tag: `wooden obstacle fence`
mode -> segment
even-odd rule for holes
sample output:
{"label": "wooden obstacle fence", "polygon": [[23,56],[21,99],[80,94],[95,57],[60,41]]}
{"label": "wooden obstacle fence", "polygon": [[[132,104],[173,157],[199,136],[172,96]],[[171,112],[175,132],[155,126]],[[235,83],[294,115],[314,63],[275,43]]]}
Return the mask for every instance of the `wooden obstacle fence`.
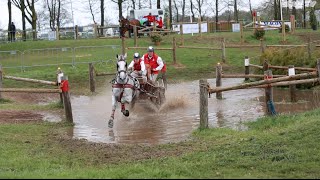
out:
{"label": "wooden obstacle fence", "polygon": [[[265,88],[265,99],[267,107],[267,115],[275,115],[274,109],[272,109],[273,105],[273,94],[272,87],[281,86],[289,86],[291,95],[291,101],[296,103],[295,89],[295,85],[299,84],[314,83],[320,83],[320,59],[318,59],[316,68],[306,69],[309,71],[314,70],[311,72],[303,73],[299,74],[295,74],[294,70],[294,66],[287,66],[288,72],[288,76],[281,77],[275,78],[272,77],[272,72],[265,64],[264,69],[264,79],[259,81],[241,84],[233,86],[225,87],[221,87],[222,69],[220,64],[217,65],[216,73],[217,71],[216,80],[216,88],[211,88],[209,84],[204,80],[199,80],[200,86],[200,128],[206,128],[208,123],[208,118],[206,114],[208,109],[207,102],[208,101],[207,96],[205,96],[201,93],[208,93],[210,98],[210,94],[215,93],[220,93],[224,91],[236,90],[240,89],[253,88]],[[217,99],[222,99],[222,96],[215,95]],[[294,92],[294,94],[291,93]]]}
{"label": "wooden obstacle fence", "polygon": [[[1,93],[2,92],[6,92],[35,93],[58,93],[60,94],[61,102],[63,103],[65,112],[66,118],[67,121],[72,123],[73,121],[72,109],[71,104],[69,90],[69,84],[67,78],[64,76],[61,77],[61,83],[49,81],[26,78],[16,77],[11,76],[3,75],[3,71],[0,64],[0,99],[2,98]],[[59,89],[53,89],[33,88],[3,88],[2,85],[2,79],[8,79],[27,82],[37,83],[56,86],[59,85]]]}

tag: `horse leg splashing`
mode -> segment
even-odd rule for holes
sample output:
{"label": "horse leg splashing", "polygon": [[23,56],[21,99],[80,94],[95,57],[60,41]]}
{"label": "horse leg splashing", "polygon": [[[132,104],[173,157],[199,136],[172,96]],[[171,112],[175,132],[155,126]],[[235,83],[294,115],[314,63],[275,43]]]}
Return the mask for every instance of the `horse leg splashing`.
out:
{"label": "horse leg splashing", "polygon": [[117,60],[118,58],[117,65],[117,75],[114,83],[112,86],[112,111],[108,124],[108,125],[111,129],[113,126],[114,117],[115,111],[117,107],[118,101],[121,105],[121,112],[122,112],[124,116],[129,116],[129,111],[125,109],[125,104],[127,104],[131,103],[136,93],[136,88],[137,88],[134,80],[128,75],[127,70],[127,65],[126,60],[127,54],[123,55],[117,55]]}

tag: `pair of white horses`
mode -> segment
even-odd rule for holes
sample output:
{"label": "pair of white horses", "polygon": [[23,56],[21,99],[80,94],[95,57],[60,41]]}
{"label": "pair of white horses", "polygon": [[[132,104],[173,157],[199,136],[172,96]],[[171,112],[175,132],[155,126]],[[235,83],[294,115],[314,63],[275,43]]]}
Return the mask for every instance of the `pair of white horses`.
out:
{"label": "pair of white horses", "polygon": [[114,119],[115,111],[119,102],[121,105],[121,111],[125,116],[129,116],[129,111],[125,108],[125,104],[130,104],[131,102],[133,106],[133,104],[134,98],[138,95],[140,87],[139,81],[129,75],[127,69],[127,61],[126,63],[127,54],[123,54],[125,55],[117,55],[117,71],[116,78],[113,84],[112,85],[112,110],[110,118],[108,124],[109,128],[112,128]]}

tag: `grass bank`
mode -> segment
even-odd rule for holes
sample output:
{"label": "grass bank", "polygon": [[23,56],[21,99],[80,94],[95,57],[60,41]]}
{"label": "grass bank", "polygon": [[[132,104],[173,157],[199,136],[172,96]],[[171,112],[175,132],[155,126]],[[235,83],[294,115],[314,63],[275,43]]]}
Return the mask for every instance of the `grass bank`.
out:
{"label": "grass bank", "polygon": [[149,146],[143,145],[113,145],[90,143],[80,140],[72,140],[65,135],[70,125],[62,123],[54,124],[50,123],[30,124],[8,124],[0,126],[0,151],[0,178],[7,178],[320,178],[320,146],[318,142],[320,138],[318,131],[320,124],[319,120],[320,110],[299,114],[272,118],[262,118],[255,122],[250,123],[248,131],[240,132],[227,129],[209,129],[202,131],[195,131],[191,140],[174,144],[156,145]]}

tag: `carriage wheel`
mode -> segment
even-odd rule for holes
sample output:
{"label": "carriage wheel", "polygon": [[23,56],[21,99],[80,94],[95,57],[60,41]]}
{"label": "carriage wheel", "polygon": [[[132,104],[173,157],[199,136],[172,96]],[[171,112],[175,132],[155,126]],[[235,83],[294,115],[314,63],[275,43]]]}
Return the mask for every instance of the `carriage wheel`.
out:
{"label": "carriage wheel", "polygon": [[166,72],[162,73],[162,77],[165,89],[167,89],[167,82],[166,73],[164,73]]}
{"label": "carriage wheel", "polygon": [[156,103],[158,104],[156,105],[162,105],[165,101],[165,88],[163,87],[159,87],[156,93],[157,99]]}

